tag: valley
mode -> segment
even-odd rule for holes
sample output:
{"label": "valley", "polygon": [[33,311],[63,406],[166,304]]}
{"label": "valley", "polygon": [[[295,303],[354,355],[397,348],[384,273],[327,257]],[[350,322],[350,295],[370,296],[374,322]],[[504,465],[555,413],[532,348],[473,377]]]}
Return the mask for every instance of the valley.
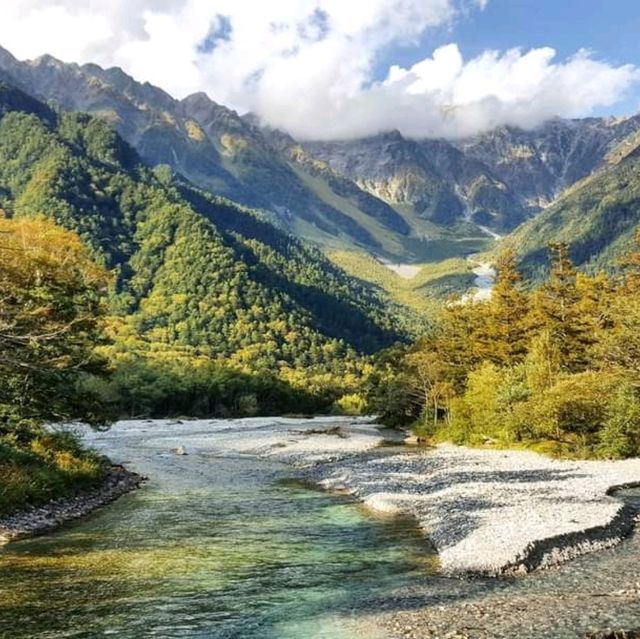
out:
{"label": "valley", "polygon": [[[398,445],[375,448],[384,437],[396,435],[354,419],[332,418],[309,420],[276,418],[268,419],[197,421],[120,421],[107,432],[84,432],[88,444],[150,477],[144,487],[84,520],[44,537],[21,540],[0,549],[0,634],[26,639],[44,634],[54,639],[73,633],[88,637],[111,633],[130,638],[150,633],[155,636],[216,637],[338,639],[424,637],[457,629],[479,639],[521,637],[526,639],[573,638],[608,627],[614,617],[618,626],[633,627],[640,621],[636,601],[640,542],[636,535],[608,549],[584,555],[558,567],[515,579],[464,579],[449,577],[417,520],[397,514],[396,509],[417,508],[418,515],[439,523],[431,533],[439,545],[458,540],[445,552],[449,569],[453,560],[488,566],[513,549],[496,546],[499,537],[489,535],[477,551],[463,546],[466,535],[478,537],[490,525],[506,529],[504,535],[517,546],[527,529],[508,527],[511,520],[522,522],[523,495],[535,490],[534,474],[566,508],[564,522],[555,521],[548,500],[537,500],[534,511],[546,515],[547,535],[563,526],[575,529],[591,518],[604,520],[623,505],[638,504],[637,491],[629,490],[612,499],[596,493],[610,481],[622,481],[623,474],[608,462],[611,476],[596,488],[588,478],[568,469],[590,471],[587,462],[568,464],[517,451],[509,458],[497,451],[464,452],[454,447],[432,450]],[[458,475],[459,499],[437,490],[431,500],[416,493],[420,481],[440,483],[448,468],[468,470],[468,476]],[[488,482],[482,492],[486,499],[510,499],[508,517],[490,511],[470,493],[479,474]],[[565,499],[579,483],[587,512]],[[412,473],[412,493],[399,492],[397,478]],[[514,494],[503,477],[507,468],[521,476]],[[473,511],[483,513],[480,530],[464,524]],[[461,518],[450,516],[451,503],[457,504]],[[352,495],[336,490],[347,481]],[[323,479],[324,490],[308,482]],[[460,507],[465,502],[481,511]],[[338,425],[344,437],[333,434]],[[181,445],[187,454],[175,454]]]}
{"label": "valley", "polygon": [[[247,75],[248,49],[233,61],[234,20],[218,13],[179,67],[182,35],[210,10],[208,3],[187,3],[191,15],[173,33],[169,14],[118,5],[121,15],[141,11],[142,20],[117,32],[143,49],[162,32],[175,34],[151,55],[88,56],[108,35],[98,35],[82,56],[19,55],[0,49],[0,638],[182,637],[226,639],[514,639],[630,639],[640,635],[639,591],[640,445],[640,114],[607,116],[582,102],[607,106],[638,71],[632,64],[610,69],[584,49],[557,65],[550,49],[489,51],[465,63],[456,44],[441,45],[430,57],[377,78],[372,50],[386,52],[386,32],[432,4],[434,32],[491,3],[422,3],[403,2],[342,16],[341,45],[356,55],[341,58],[327,87],[314,93],[305,82],[324,65],[338,6],[292,22],[270,19],[259,43],[278,41],[275,51]],[[314,53],[292,74],[301,84],[275,108],[273,91],[287,93],[288,79],[272,71],[298,60],[302,50]],[[430,29],[401,31],[403,46],[410,50]],[[277,7],[255,7],[245,35]],[[154,81],[160,68],[179,80],[180,91]],[[224,50],[224,74],[204,64]],[[354,35],[345,24],[373,20]],[[52,20],[66,11],[63,1],[51,9]],[[604,90],[595,82],[610,72]]]}
{"label": "valley", "polygon": [[335,141],[297,141],[286,133],[261,126],[258,118],[250,114],[242,116],[198,93],[179,101],[153,85],[139,83],[119,69],[103,69],[95,65],[68,65],[48,56],[22,63],[5,50],[0,53],[0,73],[20,88],[63,109],[88,112],[105,119],[139,152],[143,160],[151,165],[166,164],[198,186],[247,206],[264,210],[276,225],[328,251],[364,251],[391,262],[433,262],[487,249],[486,239],[503,235],[539,213],[569,187],[598,170],[624,160],[631,152],[640,127],[640,117],[551,121],[530,132],[508,126],[464,140],[411,140],[394,131],[359,140]]}

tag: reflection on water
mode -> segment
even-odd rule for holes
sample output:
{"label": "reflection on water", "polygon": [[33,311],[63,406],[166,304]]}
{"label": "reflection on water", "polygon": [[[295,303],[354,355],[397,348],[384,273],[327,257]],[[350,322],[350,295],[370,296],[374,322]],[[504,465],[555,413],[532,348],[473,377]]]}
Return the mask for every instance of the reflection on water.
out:
{"label": "reflection on water", "polygon": [[90,518],[49,536],[15,543],[0,551],[0,637],[75,638],[105,636],[132,637],[299,638],[343,638],[361,636],[349,622],[350,615],[364,600],[435,568],[435,558],[410,521],[373,518],[349,500],[283,481],[293,471],[276,463],[252,459],[193,455],[179,457],[145,449],[144,442],[128,441],[127,459],[153,480],[139,492],[129,495]]}

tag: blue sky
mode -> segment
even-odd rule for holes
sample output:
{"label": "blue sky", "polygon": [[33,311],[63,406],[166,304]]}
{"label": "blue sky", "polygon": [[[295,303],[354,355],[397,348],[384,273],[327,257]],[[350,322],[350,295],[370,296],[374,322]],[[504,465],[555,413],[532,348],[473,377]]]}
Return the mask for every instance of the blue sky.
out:
{"label": "blue sky", "polygon": [[[471,10],[457,20],[451,28],[439,28],[426,31],[416,46],[399,47],[380,58],[377,74],[385,76],[389,61],[409,66],[437,47],[452,42],[457,43],[465,59],[475,57],[487,49],[505,50],[517,47],[526,49],[550,46],[556,50],[559,58],[567,58],[581,49],[591,50],[595,58],[617,65],[630,63],[640,67],[640,0],[490,0],[482,11]],[[593,112],[601,115],[634,113],[640,110],[640,88],[628,92],[628,96],[613,107],[597,108]]]}

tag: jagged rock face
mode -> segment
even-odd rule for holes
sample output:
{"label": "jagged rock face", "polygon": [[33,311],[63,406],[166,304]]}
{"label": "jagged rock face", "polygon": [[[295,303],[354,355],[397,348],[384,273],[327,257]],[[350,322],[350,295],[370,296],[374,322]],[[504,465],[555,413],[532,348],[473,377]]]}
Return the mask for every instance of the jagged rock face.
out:
{"label": "jagged rock face", "polygon": [[640,145],[640,116],[624,119],[555,120],[529,132],[507,126],[463,141],[405,139],[397,130],[357,140],[299,143],[285,133],[261,127],[254,115],[241,116],[199,92],[179,101],[149,83],[139,83],[118,68],[103,69],[96,65],[65,64],[47,55],[30,62],[20,62],[0,47],[0,78],[39,98],[54,102],[66,110],[83,110],[107,119],[150,165],[167,164],[199,186],[271,214],[272,219],[294,233],[326,245],[335,239],[376,252],[393,244],[401,257],[405,237],[422,237],[425,221],[448,230],[465,220],[502,232],[511,230],[549,204],[564,189],[609,162],[618,162]]}
{"label": "jagged rock face", "polygon": [[577,265],[593,272],[614,266],[619,269],[621,258],[634,246],[634,238],[640,225],[640,150],[637,144],[637,136],[632,134],[629,145],[624,144],[626,154],[622,158],[616,152],[614,161],[610,161],[599,170],[573,185],[537,216],[518,229],[506,240],[520,255],[525,273],[531,277],[538,277],[546,272],[548,265],[548,245],[551,241],[569,244],[571,260]]}
{"label": "jagged rock face", "polygon": [[463,141],[429,140],[416,141],[406,140],[397,132],[381,135],[363,140],[306,143],[305,147],[310,154],[326,162],[335,170],[349,177],[365,189],[388,202],[417,204],[424,193],[453,193],[468,217],[497,230],[510,230],[549,204],[567,187],[587,176],[607,162],[623,156],[640,143],[640,116],[624,119],[591,118],[580,120],[555,120],[531,131],[505,127]]}
{"label": "jagged rock face", "polygon": [[181,113],[179,102],[162,90],[147,83],[139,83],[118,68],[105,69],[93,64],[80,65],[63,63],[49,56],[44,56],[30,62],[19,62],[4,50],[0,55],[0,67],[16,79],[18,86],[32,95],[55,103],[64,110],[83,111],[103,117],[131,144],[136,148],[144,160],[151,164],[168,164],[187,176],[197,175],[201,184],[230,195],[240,190],[236,179],[223,166],[216,148],[197,134],[195,123]]}
{"label": "jagged rock face", "polygon": [[289,225],[296,219],[302,219],[330,236],[345,235],[352,241],[375,249],[377,242],[370,232],[341,211],[323,201],[310,191],[277,150],[270,146],[257,127],[239,117],[237,113],[212,101],[204,94],[195,94],[181,101],[176,100],[160,89],[146,83],[138,83],[120,69],[102,69],[95,65],[65,64],[46,55],[31,62],[19,62],[6,51],[0,51],[0,68],[21,88],[29,93],[58,104],[62,109],[87,111],[107,119],[150,165],[168,164],[199,186],[253,207],[266,209],[280,225]]}
{"label": "jagged rock face", "polygon": [[465,217],[501,230],[512,228],[526,218],[527,212],[505,184],[494,175],[488,167],[478,160],[469,157],[446,140],[407,141],[398,131],[361,140],[334,142],[309,142],[304,145],[310,155],[324,161],[336,171],[350,178],[367,191],[388,202],[413,206],[416,214],[446,225]]}
{"label": "jagged rock face", "polygon": [[357,182],[371,193],[391,202],[414,204],[422,198],[425,190],[438,190],[440,179],[415,142],[406,140],[397,131],[359,140],[335,142],[310,142],[303,145],[310,155],[327,163],[336,172]]}
{"label": "jagged rock face", "polygon": [[307,142],[302,145],[309,155],[324,162],[337,173],[350,179],[364,190],[392,205],[409,205],[417,215],[441,224],[451,224],[464,214],[463,205],[453,191],[453,186],[443,179],[432,164],[419,143],[403,138],[399,132],[395,131],[359,140],[332,142]]}
{"label": "jagged rock face", "polygon": [[601,167],[608,153],[624,139],[640,129],[640,117],[622,119],[589,118],[581,120],[553,120],[536,129],[529,131],[505,127],[456,144],[466,156],[483,163],[518,196],[523,205],[536,211],[547,205],[557,197],[561,191]]}

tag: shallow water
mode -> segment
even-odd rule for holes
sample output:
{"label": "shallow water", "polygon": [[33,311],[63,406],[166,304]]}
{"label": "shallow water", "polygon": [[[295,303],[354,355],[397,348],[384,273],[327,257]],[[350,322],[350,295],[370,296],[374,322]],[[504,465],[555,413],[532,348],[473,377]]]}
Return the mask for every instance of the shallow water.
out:
{"label": "shallow water", "polygon": [[[169,453],[170,449],[142,432],[124,439],[111,438],[106,446],[111,454],[152,479],[145,487],[102,510],[83,522],[72,524],[50,536],[14,543],[0,550],[0,637],[57,639],[107,636],[168,638],[173,637],[291,639],[349,638],[362,636],[363,630],[352,623],[353,611],[361,606],[364,599],[382,593],[434,568],[434,557],[411,521],[373,517],[346,497],[332,496],[289,480],[295,471],[279,463],[242,456],[221,456],[201,449],[184,457]],[[181,441],[190,449],[189,437],[182,429]]]}
{"label": "shallow water", "polygon": [[[0,549],[0,637],[52,639],[113,636],[125,638],[280,639],[387,639],[393,635],[367,621],[369,613],[437,609],[441,606],[485,606],[491,636],[528,638],[582,637],[587,630],[606,627],[640,627],[640,598],[609,595],[640,581],[640,537],[636,535],[616,548],[584,557],[552,570],[510,580],[454,580],[437,576],[437,559],[410,520],[376,517],[348,498],[327,494],[294,481],[295,469],[277,462],[216,449],[221,439],[243,437],[237,426],[218,422],[215,434],[205,423],[193,423],[163,429],[152,423],[93,437],[94,445],[151,478],[145,487],[92,515],[49,536],[15,543]],[[630,490],[624,496],[640,507],[640,490]],[[170,452],[179,443],[191,454],[181,457]],[[448,627],[455,627],[457,616],[454,609]]]}

